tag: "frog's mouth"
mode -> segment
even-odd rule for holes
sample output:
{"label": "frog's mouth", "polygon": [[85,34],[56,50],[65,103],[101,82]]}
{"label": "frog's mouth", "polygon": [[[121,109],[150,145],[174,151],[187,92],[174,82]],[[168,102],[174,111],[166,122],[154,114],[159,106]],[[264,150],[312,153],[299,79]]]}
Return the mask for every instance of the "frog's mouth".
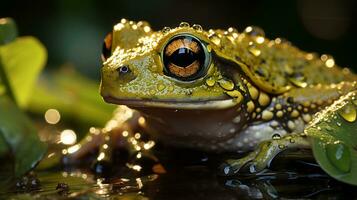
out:
{"label": "frog's mouth", "polygon": [[223,109],[232,107],[238,104],[238,102],[233,99],[226,99],[202,100],[184,100],[186,101],[178,100],[169,100],[171,99],[164,100],[142,99],[120,99],[109,96],[105,96],[107,97],[103,97],[106,102],[120,105],[124,105],[135,108],[140,108],[151,107],[160,108],[183,109],[187,109],[191,110],[198,109]]}

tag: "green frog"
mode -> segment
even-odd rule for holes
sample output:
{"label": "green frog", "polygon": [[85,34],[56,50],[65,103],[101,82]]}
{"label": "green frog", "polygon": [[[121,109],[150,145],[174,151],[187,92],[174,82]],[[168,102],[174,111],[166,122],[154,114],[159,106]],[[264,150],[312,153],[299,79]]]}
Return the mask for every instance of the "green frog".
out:
{"label": "green frog", "polygon": [[[110,160],[114,132],[119,133],[123,136],[134,135],[132,142],[139,149],[151,147],[149,142],[139,146],[135,139],[141,137],[137,130],[147,133],[154,140],[168,145],[218,153],[231,152],[251,152],[243,158],[227,160],[222,169],[225,175],[237,174],[244,165],[252,172],[258,172],[266,168],[277,154],[287,149],[310,148],[311,143],[304,131],[305,127],[314,119],[313,115],[340,98],[355,91],[357,76],[345,68],[339,68],[331,56],[305,52],[280,37],[273,40],[266,38],[263,30],[258,27],[250,26],[240,33],[234,28],[204,30],[200,25],[183,22],[174,28],[165,27],[160,31],[154,31],[146,21],[135,22],[122,19],[106,37],[103,46],[100,93],[106,102],[120,105],[111,121],[102,129],[91,128],[91,138],[68,149],[68,153],[75,157],[82,155],[91,142],[95,141],[95,146],[99,146],[98,161]],[[100,135],[101,139],[93,140],[93,135]]]}

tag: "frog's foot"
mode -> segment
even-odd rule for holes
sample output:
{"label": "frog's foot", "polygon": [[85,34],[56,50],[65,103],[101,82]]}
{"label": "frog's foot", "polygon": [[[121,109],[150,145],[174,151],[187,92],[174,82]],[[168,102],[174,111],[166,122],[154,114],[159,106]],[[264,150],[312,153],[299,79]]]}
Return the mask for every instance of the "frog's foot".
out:
{"label": "frog's foot", "polygon": [[78,143],[68,148],[63,150],[64,157],[63,160],[64,164],[79,164],[89,155],[93,155],[93,154],[97,156],[96,161],[100,161],[103,163],[107,162],[111,162],[112,153],[112,149],[126,149],[127,145],[126,140],[123,135],[124,131],[128,134],[132,133],[131,129],[125,129],[128,127],[124,126],[120,128],[113,129],[109,131],[104,128],[91,128],[85,138]]}
{"label": "frog's foot", "polygon": [[223,176],[229,176],[237,174],[240,170],[247,167],[250,173],[258,173],[268,167],[276,155],[283,151],[287,149],[304,148],[310,148],[309,140],[308,142],[305,134],[292,134],[262,142],[257,149],[250,153],[244,157],[239,159],[230,159],[220,166]]}
{"label": "frog's foot", "polygon": [[92,127],[86,135],[86,137],[76,144],[67,148],[62,151],[64,156],[63,160],[64,164],[75,164],[86,156],[97,150],[99,146],[103,144],[104,142],[104,136],[101,129]]}

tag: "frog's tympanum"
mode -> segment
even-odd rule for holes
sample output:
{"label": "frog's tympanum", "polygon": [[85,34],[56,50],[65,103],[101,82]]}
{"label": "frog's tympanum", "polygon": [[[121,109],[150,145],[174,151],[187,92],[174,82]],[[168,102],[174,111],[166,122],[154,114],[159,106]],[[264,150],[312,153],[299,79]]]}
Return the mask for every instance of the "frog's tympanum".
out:
{"label": "frog's tympanum", "polygon": [[[153,31],[146,22],[134,22],[123,19],[105,39],[102,56],[103,64],[101,70],[102,78],[100,92],[106,102],[120,105],[113,119],[102,129],[91,130],[95,133],[108,133],[113,130],[122,131],[123,135],[135,134],[138,127],[152,138],[165,144],[214,152],[243,152],[252,151],[247,156],[236,160],[228,160],[223,172],[228,175],[237,173],[242,166],[248,166],[255,171],[259,171],[267,167],[273,157],[282,151],[293,148],[310,148],[309,137],[304,133],[304,129],[314,117],[316,113],[340,98],[356,90],[357,77],[347,69],[338,67],[331,56],[304,52],[285,40],[278,38],[271,40],[265,37],[264,32],[258,27],[250,26],[240,33],[235,28],[205,30],[199,25],[190,25],[184,22],[174,28],[165,27],[160,31]],[[113,141],[107,134],[100,149],[98,160],[105,159],[109,148],[105,141]]]}

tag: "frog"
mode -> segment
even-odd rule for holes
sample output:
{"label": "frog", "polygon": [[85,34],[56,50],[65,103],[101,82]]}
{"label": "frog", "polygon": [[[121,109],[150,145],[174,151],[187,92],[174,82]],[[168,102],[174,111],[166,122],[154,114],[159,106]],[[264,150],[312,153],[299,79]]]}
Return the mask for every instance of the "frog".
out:
{"label": "frog", "polygon": [[[72,157],[77,158],[87,152],[88,146],[98,146],[99,150],[97,161],[110,161],[112,149],[110,145],[114,140],[112,136],[114,131],[122,136],[134,135],[140,137],[138,130],[150,136],[154,140],[170,146],[224,154],[225,152],[248,153],[244,157],[226,160],[220,168],[223,174],[228,176],[237,174],[242,168],[248,168],[250,172],[257,173],[269,167],[272,160],[280,153],[289,149],[311,149],[311,142],[304,130],[314,118],[315,114],[332,104],[337,100],[356,91],[357,76],[347,68],[339,67],[331,55],[304,52],[283,38],[268,39],[261,27],[249,26],[239,33],[236,28],[204,30],[201,25],[182,22],[175,28],[166,27],[155,32],[146,21],[135,22],[123,18],[105,38],[103,46],[100,91],[101,95],[106,102],[119,105],[113,117],[103,128],[90,128],[90,138],[68,149]],[[140,146],[135,142],[137,150],[150,148],[149,142]],[[102,139],[93,141],[94,134]]]}

